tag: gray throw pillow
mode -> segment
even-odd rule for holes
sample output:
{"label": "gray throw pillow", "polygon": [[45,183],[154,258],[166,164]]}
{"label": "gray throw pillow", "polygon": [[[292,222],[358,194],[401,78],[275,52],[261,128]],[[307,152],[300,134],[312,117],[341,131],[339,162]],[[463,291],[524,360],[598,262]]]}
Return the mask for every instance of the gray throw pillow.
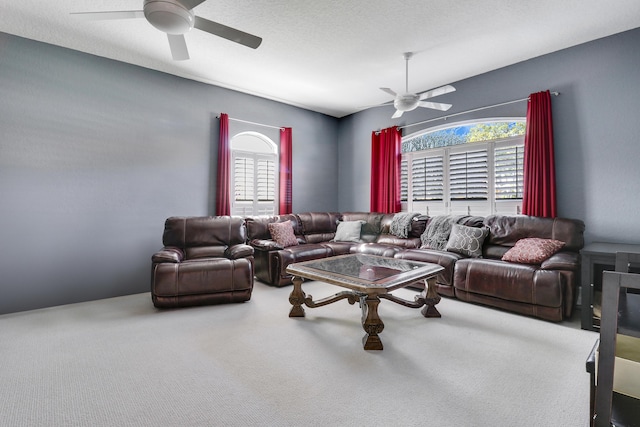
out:
{"label": "gray throw pillow", "polygon": [[337,229],[335,236],[333,241],[340,242],[360,242],[361,230],[362,226],[366,221],[358,220],[360,221],[342,221],[338,222]]}
{"label": "gray throw pillow", "polygon": [[482,249],[484,241],[488,234],[489,230],[484,227],[480,228],[476,227],[470,227],[458,224],[453,224],[448,242],[447,241],[446,250],[468,256],[477,258],[482,256]]}

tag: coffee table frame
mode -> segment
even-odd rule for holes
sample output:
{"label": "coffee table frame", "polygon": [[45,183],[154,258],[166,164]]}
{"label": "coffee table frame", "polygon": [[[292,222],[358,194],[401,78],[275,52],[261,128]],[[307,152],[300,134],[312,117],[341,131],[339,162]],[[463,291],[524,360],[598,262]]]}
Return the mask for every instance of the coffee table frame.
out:
{"label": "coffee table frame", "polygon": [[[293,289],[289,297],[292,307],[288,317],[305,317],[304,305],[310,308],[320,307],[345,299],[352,305],[359,301],[362,312],[362,324],[365,334],[362,341],[365,350],[383,350],[383,345],[379,335],[384,330],[384,324],[378,314],[378,306],[382,298],[410,308],[423,308],[421,312],[425,318],[438,318],[442,316],[435,307],[441,300],[435,289],[435,281],[437,274],[444,269],[437,264],[381,257],[372,255],[348,254],[321,260],[317,260],[294,263],[287,267],[287,272],[293,275]],[[413,269],[398,273],[382,279],[373,281],[324,270],[319,268],[319,264],[331,260],[338,262],[344,261],[345,257],[360,257],[360,259],[391,268],[400,265],[405,266],[410,265]],[[316,280],[349,289],[318,300],[313,300],[312,295],[308,295],[301,289],[304,279]],[[423,280],[425,288],[421,293],[415,296],[414,301],[409,301],[391,294],[392,291]]]}

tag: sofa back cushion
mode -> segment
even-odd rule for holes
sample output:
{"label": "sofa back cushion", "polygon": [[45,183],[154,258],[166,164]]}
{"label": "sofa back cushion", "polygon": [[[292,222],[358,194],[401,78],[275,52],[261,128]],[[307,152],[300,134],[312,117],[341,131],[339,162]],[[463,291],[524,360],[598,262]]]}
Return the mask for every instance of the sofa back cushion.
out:
{"label": "sofa back cushion", "polygon": [[412,219],[413,220],[411,224],[411,229],[409,233],[409,238],[419,238],[423,234],[426,229],[428,221],[430,217],[426,215],[420,215]]}
{"label": "sofa back cushion", "polygon": [[391,234],[390,230],[391,224],[395,215],[396,214],[383,214],[383,215],[381,219],[381,234]]}
{"label": "sofa back cushion", "polygon": [[272,239],[269,231],[268,224],[278,222],[282,222],[291,221],[294,231],[295,236],[301,236],[302,232],[299,221],[297,216],[293,214],[287,214],[281,215],[270,216],[266,215],[245,217],[248,241],[256,239],[263,240]]}
{"label": "sofa back cushion", "polygon": [[342,214],[342,221],[365,221],[362,225],[360,238],[364,242],[374,242],[381,231],[381,222],[384,215],[380,213],[360,212],[346,212]]}
{"label": "sofa back cushion", "polygon": [[521,239],[530,237],[559,240],[565,243],[564,250],[575,251],[579,251],[584,245],[584,223],[580,220],[561,218],[547,218],[521,215],[513,216],[493,215],[485,218],[484,223],[489,229],[489,235],[487,239],[487,244],[510,247],[514,246],[517,241]]}
{"label": "sofa back cushion", "polygon": [[[221,247],[223,253],[225,248],[232,245],[245,243],[247,236],[245,222],[243,218],[238,216],[220,216],[216,217],[170,217],[165,222],[165,227],[163,235],[163,245],[184,248]],[[218,249],[212,249],[213,253],[218,253]]]}
{"label": "sofa back cushion", "polygon": [[307,243],[316,243],[330,241],[335,237],[335,233],[337,229],[337,222],[342,219],[342,214],[335,212],[307,212],[303,213],[297,214],[301,224],[302,232]]}

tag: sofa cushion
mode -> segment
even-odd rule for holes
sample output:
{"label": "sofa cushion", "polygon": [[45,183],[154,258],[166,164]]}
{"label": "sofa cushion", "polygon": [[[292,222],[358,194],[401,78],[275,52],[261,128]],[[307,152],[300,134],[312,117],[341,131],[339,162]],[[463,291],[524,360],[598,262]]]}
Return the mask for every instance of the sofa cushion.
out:
{"label": "sofa cushion", "polygon": [[483,243],[488,233],[488,229],[482,228],[470,227],[458,224],[453,224],[448,242],[445,249],[450,252],[453,252],[472,257],[477,258],[482,256]]}
{"label": "sofa cushion", "polygon": [[375,241],[376,238],[381,231],[381,221],[384,215],[381,213],[359,212],[346,212],[342,214],[342,221],[355,221],[360,220],[366,222],[362,225],[361,232],[361,241],[368,242]]}
{"label": "sofa cushion", "polygon": [[466,216],[458,215],[457,216],[451,215],[441,215],[430,218],[425,230],[421,237],[422,243],[421,248],[441,250],[445,250],[450,234],[452,226],[461,220]]}
{"label": "sofa cushion", "polygon": [[320,259],[332,256],[332,249],[322,244],[302,244],[304,245],[292,246],[279,251],[275,251],[273,254],[278,260],[279,263],[282,267],[281,274],[289,275],[286,272],[286,267],[292,263]]}
{"label": "sofa cushion", "polygon": [[565,244],[564,242],[552,239],[530,238],[524,238],[516,242],[515,246],[510,249],[503,255],[502,260],[512,262],[528,264],[540,264],[561,249]]}
{"label": "sofa cushion", "polygon": [[531,265],[509,263],[498,260],[476,259],[467,258],[456,261],[453,281],[457,296],[459,290],[472,294],[477,294],[504,300],[536,305],[559,308],[563,308],[563,298],[565,291],[565,281],[560,272],[553,270],[542,270],[535,266]]}
{"label": "sofa cushion", "polygon": [[414,218],[421,214],[414,212],[402,212],[395,214],[390,227],[390,233],[398,237],[402,238],[406,238],[408,237],[412,227],[411,226]]}
{"label": "sofa cushion", "polygon": [[393,258],[396,254],[402,251],[402,248],[395,245],[390,244],[374,243],[364,243],[357,246],[352,252]]}
{"label": "sofa cushion", "polygon": [[361,231],[362,227],[365,222],[359,220],[357,221],[342,221],[338,222],[337,229],[333,241],[340,242],[361,242]]}
{"label": "sofa cushion", "polygon": [[421,241],[419,237],[401,238],[391,234],[380,234],[375,242],[381,244],[394,245],[403,248],[410,248],[412,249],[421,247]]}
{"label": "sofa cushion", "polygon": [[209,246],[205,247],[189,247],[185,248],[185,258],[189,260],[197,259],[216,258],[224,258],[226,257],[225,253],[228,247],[226,246]]}
{"label": "sofa cushion", "polygon": [[294,234],[298,236],[302,236],[302,230],[298,218],[295,214],[286,214],[271,216],[266,215],[250,216],[245,218],[246,226],[247,238],[249,241],[254,240],[267,240],[272,239],[268,228],[268,224],[278,222],[291,221],[294,230]]}
{"label": "sofa cushion", "polygon": [[295,246],[299,244],[295,236],[292,224],[289,220],[281,223],[269,223],[268,225],[269,231],[273,240],[275,240],[279,244],[284,247]]}
{"label": "sofa cushion", "polygon": [[225,246],[244,243],[247,239],[245,220],[239,216],[221,216],[211,217],[203,216],[201,217],[170,217],[166,219],[163,237],[163,244],[166,248],[171,246],[180,248],[195,247],[218,246]]}
{"label": "sofa cushion", "polygon": [[304,237],[307,243],[317,243],[330,241],[334,238],[337,227],[337,223],[342,219],[342,214],[335,212],[308,212],[296,214],[300,220],[300,221]]}
{"label": "sofa cushion", "polygon": [[585,227],[584,222],[576,219],[556,218],[546,218],[522,215],[512,216],[493,215],[485,218],[484,223],[490,230],[487,244],[488,243],[495,245],[512,246],[520,239],[534,237],[538,238],[559,240],[565,242],[564,250],[579,251],[584,245],[583,235]]}
{"label": "sofa cushion", "polygon": [[463,257],[459,254],[451,252],[428,249],[406,249],[394,255],[395,258],[424,262],[435,263],[445,268],[437,275],[436,280],[438,284],[453,286],[453,276],[455,263]]}

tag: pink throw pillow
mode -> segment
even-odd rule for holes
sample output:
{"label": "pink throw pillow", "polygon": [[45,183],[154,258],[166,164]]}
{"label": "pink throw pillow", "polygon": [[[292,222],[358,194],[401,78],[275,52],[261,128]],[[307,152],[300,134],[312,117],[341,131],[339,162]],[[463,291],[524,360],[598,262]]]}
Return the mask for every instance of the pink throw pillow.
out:
{"label": "pink throw pillow", "polygon": [[290,220],[278,223],[269,223],[268,228],[272,238],[277,243],[283,247],[294,246],[299,244],[296,237],[294,233],[293,226]]}
{"label": "pink throw pillow", "polygon": [[506,261],[529,264],[540,264],[545,260],[561,249],[565,244],[564,242],[552,239],[532,238],[525,238],[517,241],[516,244],[503,255],[502,260]]}

